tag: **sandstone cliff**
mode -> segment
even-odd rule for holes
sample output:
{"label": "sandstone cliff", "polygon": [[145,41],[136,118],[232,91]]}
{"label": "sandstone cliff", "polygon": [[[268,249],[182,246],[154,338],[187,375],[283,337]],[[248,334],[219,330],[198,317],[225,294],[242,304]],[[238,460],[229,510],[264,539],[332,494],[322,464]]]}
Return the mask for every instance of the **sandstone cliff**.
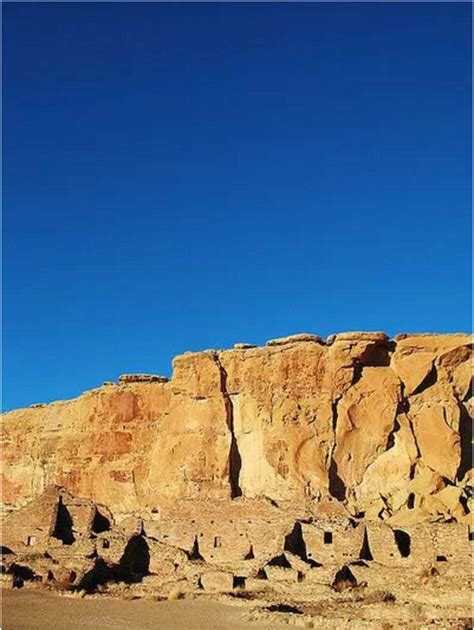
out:
{"label": "sandstone cliff", "polygon": [[154,513],[184,499],[225,501],[266,497],[279,504],[316,502],[329,496],[341,502],[354,515],[405,520],[466,520],[469,509],[471,454],[471,336],[462,334],[442,335],[400,335],[392,340],[382,333],[344,333],[322,339],[313,335],[300,335],[270,342],[264,348],[241,344],[231,350],[187,353],[174,359],[172,379],[125,375],[115,384],[108,383],[75,399],[13,411],[3,415],[3,497],[8,510],[18,508],[40,495],[49,484],[59,484],[74,494],[105,504],[117,514]]}

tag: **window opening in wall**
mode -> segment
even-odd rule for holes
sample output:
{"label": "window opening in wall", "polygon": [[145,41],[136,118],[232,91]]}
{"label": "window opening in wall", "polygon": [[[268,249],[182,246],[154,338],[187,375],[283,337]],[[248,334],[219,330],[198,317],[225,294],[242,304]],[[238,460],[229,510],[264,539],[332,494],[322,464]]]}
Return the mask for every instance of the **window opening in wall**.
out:
{"label": "window opening in wall", "polygon": [[268,578],[266,573],[264,569],[262,568],[260,568],[257,573],[256,575],[256,579],[258,579],[267,580]]}
{"label": "window opening in wall", "polygon": [[246,580],[247,579],[243,576],[234,576],[233,579],[233,588],[238,588],[242,589],[245,588]]}
{"label": "window opening in wall", "polygon": [[442,555],[437,555],[436,557],[436,561],[439,562],[446,562],[447,560],[446,556]]}
{"label": "window opening in wall", "polygon": [[36,537],[34,536],[27,536],[26,543],[27,546],[34,546],[36,543]]}
{"label": "window opening in wall", "polygon": [[249,551],[245,556],[244,559],[246,560],[250,560],[255,558],[254,551],[253,552],[253,547],[251,544]]}
{"label": "window opening in wall", "polygon": [[368,538],[367,529],[366,530],[365,528],[362,548],[360,554],[360,559],[365,560],[373,560],[373,556],[370,549]]}
{"label": "window opening in wall", "polygon": [[214,547],[216,548],[221,547],[221,540],[220,536],[216,536],[214,539]]}
{"label": "window opening in wall", "polygon": [[332,532],[326,531],[324,533],[324,544],[332,544],[333,542],[333,536]]}
{"label": "window opening in wall", "polygon": [[411,541],[410,537],[408,533],[402,530],[397,530],[397,528],[394,532],[395,541],[402,557],[408,557],[410,554]]}
{"label": "window opening in wall", "polygon": [[96,534],[111,530],[111,524],[109,519],[104,515],[96,509],[94,515],[91,526],[92,532]]}
{"label": "window opening in wall", "polygon": [[200,553],[198,540],[197,536],[196,536],[194,541],[192,550],[188,553],[188,556],[189,560],[194,561],[200,561],[198,562],[204,561],[204,559]]}
{"label": "window opening in wall", "polygon": [[469,541],[474,541],[474,530],[470,530],[472,531],[469,531],[468,536]]}

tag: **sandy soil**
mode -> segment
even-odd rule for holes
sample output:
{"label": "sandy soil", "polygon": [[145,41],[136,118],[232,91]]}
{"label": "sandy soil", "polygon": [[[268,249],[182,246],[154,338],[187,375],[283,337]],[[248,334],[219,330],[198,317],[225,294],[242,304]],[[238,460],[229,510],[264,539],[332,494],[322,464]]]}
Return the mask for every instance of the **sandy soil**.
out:
{"label": "sandy soil", "polygon": [[[69,630],[91,628],[105,630],[109,629],[118,630],[164,629],[169,630],[248,630],[253,627],[257,630],[270,630],[270,626],[260,623],[250,624],[241,617],[246,608],[239,605],[228,605],[209,600],[188,600],[156,602],[148,600],[140,600],[124,601],[104,598],[96,599],[77,599],[39,591],[5,589],[2,593],[2,630]],[[289,626],[277,626],[272,623],[271,630]]]}

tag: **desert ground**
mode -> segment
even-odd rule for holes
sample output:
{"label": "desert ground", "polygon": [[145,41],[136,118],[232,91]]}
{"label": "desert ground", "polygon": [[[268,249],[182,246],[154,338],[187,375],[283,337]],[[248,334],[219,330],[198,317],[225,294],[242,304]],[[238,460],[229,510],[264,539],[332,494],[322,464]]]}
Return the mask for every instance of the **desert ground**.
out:
{"label": "desert ground", "polygon": [[[2,629],[7,630],[69,630],[89,628],[132,630],[162,629],[171,630],[245,630],[251,627],[245,616],[245,607],[240,604],[224,604],[211,600],[154,601],[139,599],[131,601],[104,598],[79,600],[53,593],[5,589],[3,593],[2,610]],[[256,630],[268,630],[286,627],[282,625],[259,623],[252,623]]]}
{"label": "desert ground", "polygon": [[356,630],[383,630],[440,628],[452,630],[466,630],[472,627],[471,613],[472,609],[469,591],[450,573],[452,589],[441,576],[420,577],[415,590],[398,578],[392,591],[363,587],[336,592],[325,589],[311,595],[293,592],[291,587],[280,592],[267,591],[259,593],[196,594],[188,593],[183,600],[162,599],[148,595],[142,596],[133,588],[114,596],[110,593],[87,595],[70,592],[47,591],[40,588],[3,589],[2,606],[2,629],[7,630],[57,630],[95,628],[108,629],[225,630],[284,630],[292,627],[334,630],[349,628]]}

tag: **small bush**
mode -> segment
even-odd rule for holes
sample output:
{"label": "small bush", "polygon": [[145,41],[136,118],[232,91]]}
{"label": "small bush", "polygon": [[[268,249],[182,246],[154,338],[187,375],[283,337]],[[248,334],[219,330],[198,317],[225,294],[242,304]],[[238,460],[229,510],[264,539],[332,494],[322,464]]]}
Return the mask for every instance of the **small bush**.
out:
{"label": "small bush", "polygon": [[358,586],[357,581],[355,577],[351,571],[348,566],[343,566],[336,574],[332,586],[333,590],[339,593],[344,591],[350,589],[354,588]]}
{"label": "small bush", "polygon": [[296,607],[288,604],[282,603],[277,604],[273,604],[266,607],[266,609],[270,612],[288,613],[293,614],[302,614],[302,611]]}
{"label": "small bush", "polygon": [[392,603],[396,601],[394,594],[388,591],[382,590],[377,590],[367,594],[364,598],[365,603],[369,604],[386,603]]}
{"label": "small bush", "polygon": [[348,580],[340,580],[334,583],[333,588],[336,592],[340,593],[350,589],[354,588],[354,585],[352,581]]}
{"label": "small bush", "polygon": [[66,578],[63,578],[58,580],[54,580],[53,585],[54,583],[54,588],[59,591],[71,591],[75,590],[75,588],[73,584],[71,584],[70,580]]}
{"label": "small bush", "polygon": [[168,594],[168,600],[179,600],[184,599],[185,596],[183,592],[178,588],[173,588]]}
{"label": "small bush", "polygon": [[435,566],[431,566],[423,569],[420,573],[420,577],[423,579],[427,579],[431,577],[435,577],[440,575],[439,571]]}

